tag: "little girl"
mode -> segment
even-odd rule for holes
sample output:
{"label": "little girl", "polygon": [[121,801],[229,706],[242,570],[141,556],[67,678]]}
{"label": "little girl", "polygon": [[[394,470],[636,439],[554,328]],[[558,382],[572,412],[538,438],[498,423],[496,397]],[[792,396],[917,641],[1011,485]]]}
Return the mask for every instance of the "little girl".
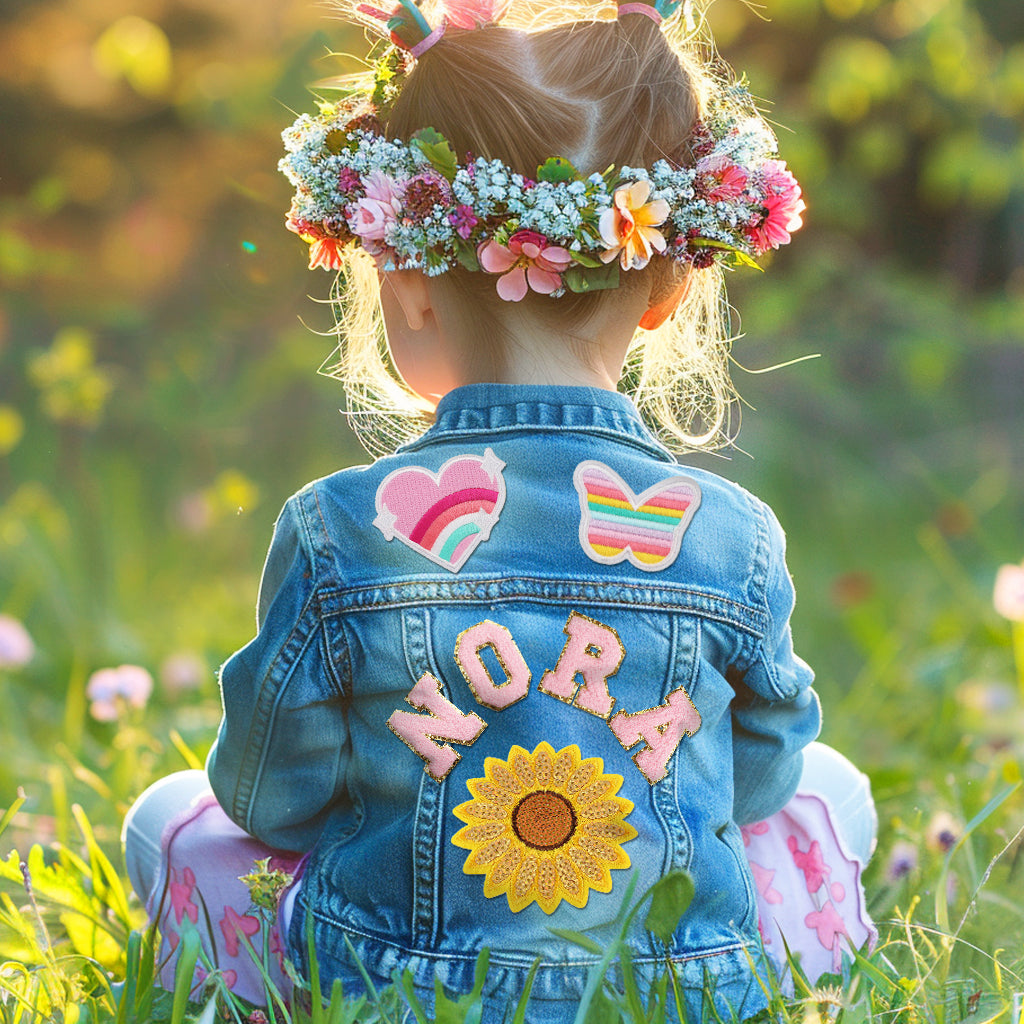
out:
{"label": "little girl", "polygon": [[[696,893],[667,948],[635,919],[629,940],[642,988],[671,962],[693,1022],[713,1003],[726,1020],[762,1010],[768,962],[786,974],[786,943],[811,979],[841,968],[842,951],[873,941],[858,877],[874,843],[874,814],[866,779],[838,754],[815,743],[820,715],[809,668],[793,653],[789,623],[793,600],[781,529],[767,505],[727,480],[677,463],[667,448],[708,446],[722,433],[730,397],[721,267],[750,264],[800,227],[801,192],[745,91],[699,54],[693,7],[670,0],[622,2],[613,19],[579,20],[570,8],[505,10],[506,0],[453,0],[427,13],[408,0],[390,14],[362,4],[347,15],[386,32],[370,77],[288,130],[283,170],[297,189],[287,225],[310,244],[310,265],[338,271],[342,375],[356,423],[370,447],[395,449],[384,423],[413,423],[396,452],[307,485],[283,507],[259,589],[258,635],[222,667],[224,719],[206,770],[166,778],[141,797],[125,824],[129,872],[172,953],[188,920],[203,932],[207,961],[237,993],[258,1001],[263,989],[249,946],[308,970],[308,935],[322,975],[355,994],[407,970],[427,1006],[436,980],[453,994],[471,990],[478,952],[490,949],[484,1021],[500,1021],[538,959],[527,1020],[572,1021],[592,957],[553,932],[571,928],[604,941],[634,877],[639,895],[669,871],[689,871]],[[240,878],[264,857],[293,877],[272,925],[261,918]]]}

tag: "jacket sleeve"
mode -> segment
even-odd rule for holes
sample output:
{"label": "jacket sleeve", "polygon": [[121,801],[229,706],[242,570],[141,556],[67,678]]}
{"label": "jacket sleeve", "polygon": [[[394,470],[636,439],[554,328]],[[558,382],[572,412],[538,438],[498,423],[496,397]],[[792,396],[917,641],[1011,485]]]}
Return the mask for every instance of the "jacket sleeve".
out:
{"label": "jacket sleeve", "polygon": [[258,604],[258,635],[223,665],[220,678],[224,713],[218,735],[207,762],[207,771],[213,791],[225,812],[243,829],[274,848],[305,851],[314,846],[330,810],[343,791],[347,748],[347,731],[343,690],[329,655],[317,602],[317,583],[311,548],[295,497],[286,504],[277,523],[263,573]]}
{"label": "jacket sleeve", "polygon": [[794,605],[794,590],[785,562],[785,536],[775,516],[767,506],[762,506],[767,528],[767,566],[765,576],[765,601],[768,625],[754,660],[731,680],[736,693],[733,705],[733,749],[735,790],[734,817],[740,825],[761,820],[781,809],[795,793],[803,767],[803,748],[817,737],[822,717],[816,693],[811,688],[814,672],[794,653],[789,619]]}

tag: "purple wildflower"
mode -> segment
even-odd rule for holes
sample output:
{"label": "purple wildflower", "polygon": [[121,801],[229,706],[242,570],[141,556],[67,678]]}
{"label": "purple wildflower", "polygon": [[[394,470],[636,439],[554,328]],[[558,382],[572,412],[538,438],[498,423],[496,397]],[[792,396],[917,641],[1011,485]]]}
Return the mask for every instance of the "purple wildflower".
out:
{"label": "purple wildflower", "polygon": [[475,215],[471,207],[467,205],[459,205],[453,213],[449,215],[449,221],[455,228],[460,237],[467,240],[470,236],[474,227],[479,223],[479,219]]}
{"label": "purple wildflower", "polygon": [[122,665],[116,668],[101,669],[92,674],[86,688],[86,696],[91,700],[90,712],[96,720],[105,722],[116,721],[127,707],[144,708],[153,688],[153,678],[145,668],[133,665]]}
{"label": "purple wildflower", "polygon": [[30,662],[35,652],[35,646],[29,634],[23,624],[12,616],[5,614],[0,614],[0,669],[7,668],[19,668]]}

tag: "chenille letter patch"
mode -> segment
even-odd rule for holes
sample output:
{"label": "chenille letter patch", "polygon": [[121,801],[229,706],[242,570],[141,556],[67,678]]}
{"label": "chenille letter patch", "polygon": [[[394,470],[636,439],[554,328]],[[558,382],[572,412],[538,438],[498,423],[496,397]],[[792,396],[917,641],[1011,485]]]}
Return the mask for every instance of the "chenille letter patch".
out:
{"label": "chenille letter patch", "polygon": [[610,565],[626,560],[639,569],[650,572],[665,569],[675,561],[685,532],[700,503],[702,493],[697,483],[689,477],[676,475],[659,482],[636,495],[615,472],[603,463],[589,460],[578,464],[573,478],[580,502],[581,514],[579,537],[583,550],[593,561]]}

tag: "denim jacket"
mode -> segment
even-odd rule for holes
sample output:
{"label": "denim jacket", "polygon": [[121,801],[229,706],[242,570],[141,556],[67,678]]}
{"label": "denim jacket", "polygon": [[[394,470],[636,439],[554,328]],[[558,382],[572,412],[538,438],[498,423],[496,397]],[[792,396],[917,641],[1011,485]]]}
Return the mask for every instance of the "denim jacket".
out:
{"label": "denim jacket", "polygon": [[[809,668],[793,653],[789,623],[793,600],[781,529],[769,508],[738,486],[705,471],[680,466],[646,429],[629,398],[600,389],[483,384],[458,388],[441,400],[433,427],[392,456],[312,482],[287,502],[278,520],[260,589],[257,636],[224,665],[221,678],[225,715],[207,766],[213,789],[230,818],[273,847],[311,852],[288,939],[295,956],[304,965],[309,914],[321,970],[358,991],[361,985],[346,936],[370,976],[386,984],[395,968],[411,970],[418,989],[429,993],[436,977],[452,991],[469,991],[478,952],[489,947],[488,997],[497,1019],[539,956],[531,1004],[538,1020],[572,1020],[592,956],[553,934],[552,927],[606,936],[634,875],[638,895],[672,869],[691,872],[697,892],[668,949],[699,1018],[700,990],[709,980],[720,998],[753,1013],[762,1003],[751,967],[757,932],[755,898],[739,826],[781,809],[796,789],[804,748],[818,733],[820,713]],[[649,978],[667,950],[642,927],[640,913],[630,939],[638,974]]]}

